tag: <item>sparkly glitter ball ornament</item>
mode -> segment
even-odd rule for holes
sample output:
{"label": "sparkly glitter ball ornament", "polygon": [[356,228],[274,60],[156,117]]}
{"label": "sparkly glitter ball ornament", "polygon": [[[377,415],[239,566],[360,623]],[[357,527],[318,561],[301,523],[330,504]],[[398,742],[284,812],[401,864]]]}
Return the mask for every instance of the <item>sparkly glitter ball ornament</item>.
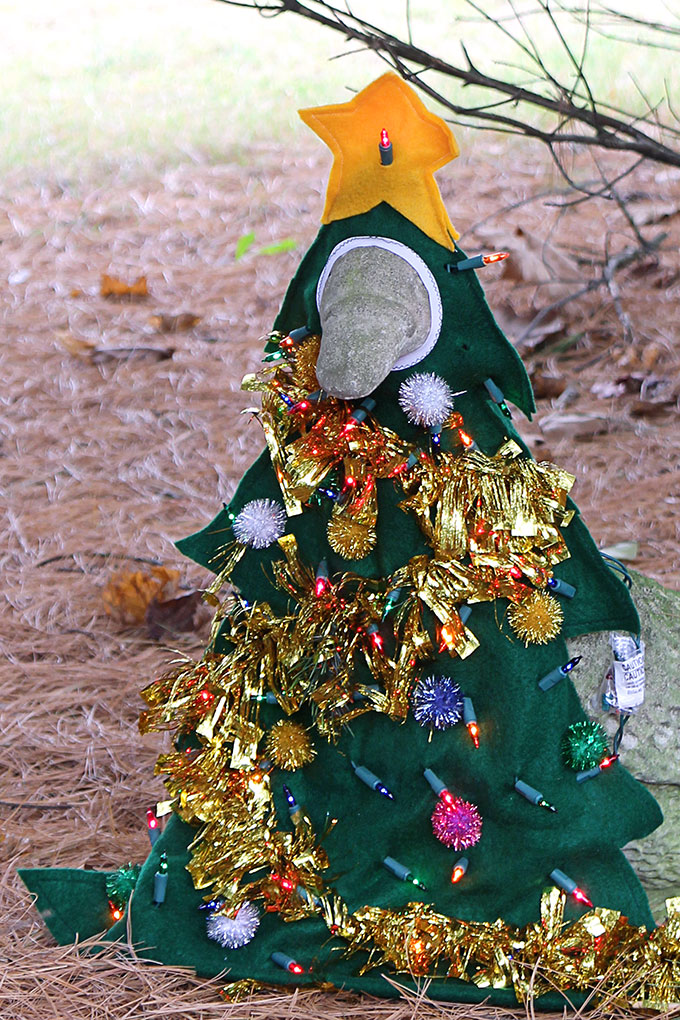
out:
{"label": "sparkly glitter ball ornament", "polygon": [[136,885],[141,869],[141,865],[129,863],[106,877],[106,891],[108,900],[119,910],[124,909]]}
{"label": "sparkly glitter ball ornament", "polygon": [[307,731],[300,725],[288,720],[282,720],[275,724],[268,736],[266,744],[266,754],[283,770],[292,771],[304,766],[314,760],[316,753]]}
{"label": "sparkly glitter ball ornament", "polygon": [[442,425],[454,407],[454,394],[444,379],[433,373],[416,373],[403,382],[399,391],[399,403],[411,423],[429,427],[436,425]]}
{"label": "sparkly glitter ball ornament", "polygon": [[439,730],[443,730],[459,722],[463,714],[464,700],[459,685],[450,678],[445,676],[429,676],[420,680],[415,689],[412,696],[413,713],[416,719],[421,725],[426,726]]}
{"label": "sparkly glitter ball ornament", "polygon": [[206,921],[206,930],[208,937],[217,942],[224,948],[231,949],[238,949],[250,943],[254,937],[259,926],[260,920],[259,911],[253,903],[246,901],[238,909],[233,918],[217,913],[210,914]]}
{"label": "sparkly glitter ball ornament", "polygon": [[573,723],[568,729],[563,740],[563,751],[565,763],[571,768],[579,771],[589,769],[599,764],[608,752],[608,740],[606,732],[598,722],[584,722]]}
{"label": "sparkly glitter ball ornament", "polygon": [[255,549],[262,549],[272,545],[285,533],[286,515],[284,507],[275,500],[267,499],[259,499],[248,502],[236,517],[233,524],[234,535],[238,541]]}
{"label": "sparkly glitter ball ornament", "polygon": [[433,832],[437,839],[446,846],[458,850],[470,848],[480,840],[482,825],[482,819],[475,805],[460,798],[456,798],[451,805],[442,800],[439,801],[432,815]]}
{"label": "sparkly glitter ball ornament", "polygon": [[555,638],[559,634],[563,621],[563,611],[558,601],[553,596],[541,591],[533,591],[530,596],[520,602],[511,604],[508,610],[507,618],[513,630],[526,646],[530,644],[544,644]]}
{"label": "sparkly glitter ball ornament", "polygon": [[354,519],[350,514],[341,514],[332,516],[327,528],[328,540],[333,550],[345,559],[355,560],[364,558],[371,552],[376,543],[376,533],[374,528],[369,525]]}

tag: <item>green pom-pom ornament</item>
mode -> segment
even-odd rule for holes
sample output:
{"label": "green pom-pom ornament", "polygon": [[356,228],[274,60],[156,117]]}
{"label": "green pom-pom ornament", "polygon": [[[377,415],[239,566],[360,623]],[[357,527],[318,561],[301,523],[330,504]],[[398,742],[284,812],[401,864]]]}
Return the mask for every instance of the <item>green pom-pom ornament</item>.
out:
{"label": "green pom-pom ornament", "polygon": [[106,890],[108,898],[115,908],[122,911],[126,906],[131,894],[135,887],[141,870],[141,865],[129,863],[122,866],[115,872],[106,877]]}
{"label": "green pom-pom ornament", "polygon": [[598,765],[608,751],[608,738],[604,728],[597,722],[577,722],[568,728],[563,741],[563,749],[565,764],[574,770],[583,771]]}

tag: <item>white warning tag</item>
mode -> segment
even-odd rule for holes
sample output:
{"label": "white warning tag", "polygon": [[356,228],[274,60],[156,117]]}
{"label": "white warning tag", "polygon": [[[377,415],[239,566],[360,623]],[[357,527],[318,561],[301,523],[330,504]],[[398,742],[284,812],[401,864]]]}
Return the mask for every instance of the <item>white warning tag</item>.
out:
{"label": "white warning tag", "polygon": [[614,682],[616,695],[616,706],[620,712],[633,712],[644,703],[645,682],[644,644],[641,643],[640,648],[631,656],[622,661],[613,661]]}

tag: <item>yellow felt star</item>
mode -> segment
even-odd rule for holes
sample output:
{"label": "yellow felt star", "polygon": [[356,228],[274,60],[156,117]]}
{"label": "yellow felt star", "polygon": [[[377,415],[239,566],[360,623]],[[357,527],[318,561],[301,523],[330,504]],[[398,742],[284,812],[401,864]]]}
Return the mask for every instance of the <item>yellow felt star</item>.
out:
{"label": "yellow felt star", "polygon": [[[453,241],[459,236],[451,224],[432,173],[460,154],[452,132],[440,117],[428,111],[412,88],[391,71],[370,84],[347,103],[299,110],[302,120],[317,133],[333,152],[334,160],[329,179],[322,222],[327,223],[365,212],[384,201],[417,225],[422,231],[444,247],[454,248]],[[381,163],[379,145],[382,129],[386,129],[393,147],[393,163],[387,166]]]}

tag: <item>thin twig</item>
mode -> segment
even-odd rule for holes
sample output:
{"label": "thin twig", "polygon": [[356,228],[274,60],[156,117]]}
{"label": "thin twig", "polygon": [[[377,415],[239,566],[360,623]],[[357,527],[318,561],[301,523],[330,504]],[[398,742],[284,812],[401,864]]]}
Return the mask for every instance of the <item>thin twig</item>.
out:
{"label": "thin twig", "polygon": [[102,553],[102,552],[84,551],[82,552],[54,555],[35,564],[36,568],[41,567],[66,559],[74,558],[78,556],[97,558],[108,560],[115,559],[143,563],[154,566],[162,566],[163,562],[155,558],[135,556],[127,554],[118,554],[111,552]]}

